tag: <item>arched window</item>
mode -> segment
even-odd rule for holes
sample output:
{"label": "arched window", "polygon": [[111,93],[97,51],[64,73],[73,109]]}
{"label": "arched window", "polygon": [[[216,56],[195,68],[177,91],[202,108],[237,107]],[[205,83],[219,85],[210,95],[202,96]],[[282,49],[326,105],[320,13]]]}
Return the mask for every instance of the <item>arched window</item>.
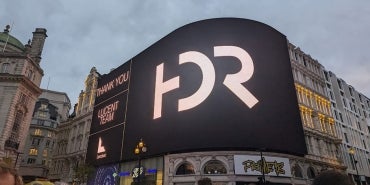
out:
{"label": "arched window", "polygon": [[315,170],[314,168],[310,166],[307,170],[307,177],[310,179],[314,179],[316,175]]}
{"label": "arched window", "polygon": [[208,162],[207,162],[204,167],[203,173],[206,174],[226,174],[227,172],[227,171],[223,163],[217,160],[212,160]]}
{"label": "arched window", "polygon": [[298,165],[294,165],[292,169],[294,177],[303,178],[302,170],[300,166]]}
{"label": "arched window", "polygon": [[182,164],[177,168],[176,173],[176,175],[182,175],[191,174],[195,174],[193,165],[188,162],[186,162]]}

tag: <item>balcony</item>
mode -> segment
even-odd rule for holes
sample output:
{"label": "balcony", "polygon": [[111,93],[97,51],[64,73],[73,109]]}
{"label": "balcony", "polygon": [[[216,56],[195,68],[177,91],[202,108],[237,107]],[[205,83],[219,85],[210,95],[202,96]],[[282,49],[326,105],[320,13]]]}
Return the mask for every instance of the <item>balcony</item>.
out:
{"label": "balcony", "polygon": [[14,141],[14,140],[9,139],[5,141],[5,148],[15,150],[17,151],[19,147],[19,142]]}

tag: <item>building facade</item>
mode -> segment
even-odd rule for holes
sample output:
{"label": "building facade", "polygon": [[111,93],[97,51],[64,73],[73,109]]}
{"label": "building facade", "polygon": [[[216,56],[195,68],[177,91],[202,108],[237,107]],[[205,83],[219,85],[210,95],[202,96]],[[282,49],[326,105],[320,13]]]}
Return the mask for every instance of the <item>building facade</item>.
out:
{"label": "building facade", "polygon": [[[290,63],[289,70],[282,75],[290,75],[294,81],[295,96],[273,108],[279,108],[297,100],[297,110],[300,114],[300,120],[293,123],[301,124],[303,131],[302,137],[307,150],[303,156],[290,154],[289,152],[276,152],[247,147],[240,150],[231,150],[239,147],[231,147],[224,150],[217,149],[218,145],[213,145],[215,149],[202,145],[206,142],[212,143],[209,138],[216,140],[220,143],[233,137],[239,137],[237,130],[231,130],[237,133],[233,135],[228,133],[218,134],[212,134],[217,131],[212,126],[221,130],[218,126],[222,124],[236,126],[230,122],[239,122],[238,118],[222,119],[221,123],[214,119],[209,130],[203,130],[204,138],[200,139],[192,133],[205,128],[201,124],[207,125],[206,121],[202,121],[203,115],[197,115],[200,119],[189,119],[185,116],[180,115],[180,105],[178,105],[178,112],[173,111],[171,116],[167,114],[173,120],[155,120],[171,108],[165,107],[162,102],[163,98],[172,103],[173,99],[169,100],[169,96],[176,96],[174,89],[186,86],[177,82],[181,79],[185,76],[176,77],[176,67],[172,72],[169,61],[150,66],[150,58],[156,56],[165,56],[169,58],[174,58],[178,56],[172,56],[170,51],[166,50],[165,54],[161,53],[160,45],[164,43],[168,44],[177,39],[170,38],[177,36],[185,37],[180,27],[175,34],[166,36],[163,42],[155,43],[153,47],[147,49],[133,59],[119,67],[120,71],[113,71],[102,78],[98,87],[97,104],[96,108],[99,115],[94,115],[93,120],[94,127],[101,127],[101,130],[91,127],[95,132],[89,138],[96,140],[88,143],[92,148],[88,155],[92,161],[101,161],[95,180],[103,178],[102,174],[110,174],[113,170],[114,178],[120,185],[138,184],[142,183],[147,184],[192,185],[205,178],[211,179],[212,184],[223,185],[252,185],[267,181],[271,184],[286,184],[301,185],[312,184],[313,179],[324,170],[335,170],[348,173],[357,178],[353,178],[354,181],[361,179],[361,184],[367,184],[366,180],[368,171],[369,157],[368,153],[369,101],[364,95],[355,92],[352,86],[345,87],[343,81],[339,80],[332,74],[327,72],[324,67],[317,61],[297,47],[287,41],[286,49],[281,53],[288,54]],[[235,56],[241,61],[246,58],[238,58],[239,54],[244,52],[226,53],[236,47],[230,47],[223,54],[215,45],[213,52],[207,53],[210,44],[198,43],[201,47],[197,48],[193,45],[181,48],[181,42],[177,44],[181,51],[186,51],[191,47],[191,51],[179,54],[179,63],[186,62],[181,60],[182,55],[193,54],[188,60],[202,63],[196,59],[202,58],[208,64],[208,68],[201,64],[197,64],[204,71],[218,64],[214,58],[221,56]],[[105,133],[109,129],[118,127],[124,121],[124,140],[121,146],[125,145],[119,159],[125,158],[130,160],[122,160],[114,164],[104,161],[105,156],[109,156],[109,152],[118,150],[108,150],[112,142],[109,136],[113,135],[114,129],[109,134]],[[188,148],[178,151],[171,139],[151,148],[150,143],[158,144],[154,140],[165,134],[172,135],[174,141],[179,136],[171,134],[178,128],[184,128],[182,132],[188,132],[189,138],[182,144],[195,148]],[[128,102],[126,109],[132,108],[141,114],[127,112],[128,118],[115,122],[113,118],[106,121],[106,117],[114,114],[117,109],[115,102],[119,103],[124,98],[118,97],[128,92],[136,95],[130,96],[124,96]],[[142,91],[150,91],[158,87],[160,102],[160,107],[168,110],[155,112],[155,99],[154,102],[154,116],[150,117],[145,114],[151,113],[152,104],[150,104],[153,99],[144,97],[152,94],[139,91],[135,83],[140,84]],[[252,75],[261,75],[262,71],[258,71],[257,67],[273,72],[272,68],[278,68],[275,61],[270,61],[269,67],[253,65],[253,62],[249,63]],[[132,74],[131,69],[142,72],[137,66],[144,67],[134,62],[145,61],[145,77],[136,74]],[[173,147],[158,155],[144,154],[152,149],[158,151],[165,144]],[[259,44],[247,45],[241,49],[249,48],[253,55],[249,61],[254,61],[253,57],[258,58],[259,54],[251,50],[258,48]],[[212,108],[204,105],[210,102],[200,101],[207,109],[197,109],[205,112],[205,118],[208,122],[210,117],[218,117],[206,111]],[[139,135],[143,138],[148,146],[140,142],[135,145],[130,143],[134,140],[128,137]],[[127,83],[123,85],[116,83],[120,77],[127,73],[131,74]],[[156,66],[155,84],[146,83],[153,73],[150,68]],[[262,122],[251,121],[247,119],[255,119],[253,114],[245,120],[245,125],[258,125]],[[287,126],[279,120],[286,115],[282,114],[272,118],[282,127]],[[248,132],[251,137],[243,138],[245,143],[261,136]],[[347,102],[347,109],[343,108],[338,111],[338,101]],[[237,39],[231,36],[231,40],[238,39],[240,46],[244,38],[249,36],[243,35]],[[278,91],[281,86],[272,86],[277,89],[263,88],[270,91],[275,96],[274,90]],[[253,82],[244,81],[253,93]],[[137,160],[129,154],[130,149],[135,150]],[[136,116],[146,116],[150,119],[132,119]],[[180,118],[197,122],[195,126],[190,122],[183,122]],[[216,21],[228,24],[225,20],[212,20],[212,27]],[[197,143],[191,146],[193,137],[198,138]],[[340,113],[347,117],[347,122],[340,118]],[[218,90],[212,89],[212,94],[207,94],[206,99]],[[218,35],[211,38],[215,40],[224,35]],[[199,28],[201,23],[196,23],[195,29]],[[187,117],[193,117],[192,113],[186,113]],[[247,131],[245,127],[238,125],[240,129]],[[271,115],[258,115],[261,117],[266,116],[270,118]],[[249,38],[248,44],[255,40]],[[239,114],[234,117],[243,117],[244,115]],[[197,104],[187,109],[191,109],[199,105]],[[114,124],[109,128],[109,121]],[[188,24],[187,31],[192,30]],[[208,74],[202,73],[204,79]],[[204,42],[208,42],[202,38],[198,38]],[[113,179],[107,175],[105,179]],[[150,53],[151,48],[156,54]],[[271,143],[277,142],[270,138]],[[271,53],[267,52],[261,58]],[[223,101],[223,106],[229,105]],[[143,86],[145,85],[152,87],[152,89]],[[259,26],[253,25],[255,30]],[[146,59],[145,54],[151,56]],[[185,123],[189,127],[182,127]],[[204,148],[197,148],[200,144]],[[253,37],[259,34],[252,33]],[[236,108],[230,111],[237,112]],[[193,39],[198,36],[193,34]],[[223,127],[226,131],[230,128]],[[257,43],[263,43],[259,39]],[[194,79],[193,83],[200,79]],[[267,109],[273,109],[267,105]],[[218,111],[222,115],[224,111]],[[173,130],[165,130],[170,127]],[[166,70],[171,76],[163,71]],[[278,96],[271,101],[277,100]],[[247,109],[244,113],[249,113]],[[131,125],[141,125],[136,127]],[[214,137],[216,135],[222,139]],[[253,146],[253,142],[248,142]],[[209,73],[214,72],[210,69]],[[178,54],[176,50],[174,55]],[[333,86],[342,86],[337,88]],[[217,106],[217,103],[211,105]],[[294,133],[285,133],[288,135]],[[233,143],[227,143],[234,146]],[[182,136],[181,133],[175,132]],[[186,102],[191,104],[194,102]]]}
{"label": "building facade", "polygon": [[48,178],[58,181],[71,183],[78,180],[75,175],[77,168],[85,164],[85,159],[88,140],[89,135],[96,90],[97,84],[97,79],[99,75],[94,66],[90,71],[90,72],[85,81],[85,90],[80,93],[77,104],[75,105],[74,110],[67,120],[63,121],[56,129],[56,140],[52,160],[50,172]]}
{"label": "building facade", "polygon": [[70,101],[66,93],[47,90],[42,89],[43,91],[35,105],[35,107],[27,138],[22,157],[19,170],[20,175],[22,175],[25,182],[34,180],[37,178],[47,178],[51,165],[51,157],[55,143],[56,129],[60,122],[67,120],[71,106]]}
{"label": "building facade", "polygon": [[347,167],[347,173],[351,175],[357,184],[370,184],[370,148],[369,150],[370,142],[370,136],[369,132],[370,128],[370,99],[361,93],[356,91],[354,87],[348,84],[342,79],[338,78],[332,71],[324,71],[326,86],[330,100],[332,113],[334,115],[335,123],[337,126],[337,132],[340,139],[341,137],[341,148],[340,152],[343,157],[344,162]]}
{"label": "building facade", "polygon": [[40,85],[43,74],[40,64],[44,43],[47,36],[45,28],[36,28],[33,34],[32,41],[30,40],[24,45],[17,39],[10,34],[10,26],[6,26],[4,32],[0,32],[0,118],[0,157],[16,165],[19,156],[23,149],[31,121],[35,103],[38,97],[41,93]]}

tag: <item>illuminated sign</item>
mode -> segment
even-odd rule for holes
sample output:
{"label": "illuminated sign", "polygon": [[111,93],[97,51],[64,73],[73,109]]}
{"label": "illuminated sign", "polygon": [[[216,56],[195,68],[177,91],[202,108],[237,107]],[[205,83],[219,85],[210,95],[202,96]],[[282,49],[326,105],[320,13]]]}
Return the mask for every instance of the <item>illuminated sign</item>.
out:
{"label": "illuminated sign", "polygon": [[88,180],[87,185],[110,185],[117,184],[118,178],[116,178],[116,176],[112,175],[118,172],[118,164],[116,164],[114,165],[102,166],[98,167],[94,173],[89,175],[89,179]]}
{"label": "illuminated sign", "polygon": [[260,156],[246,155],[234,155],[235,174],[242,175],[262,175],[262,169],[264,170],[264,174],[266,175],[273,176],[277,176],[292,177],[291,173],[289,160],[288,158],[272,157],[266,156],[262,156],[262,160]]}
{"label": "illuminated sign", "polygon": [[145,176],[145,170],[143,166],[138,166],[133,169],[131,174],[132,174],[131,176],[135,179],[140,177]]}
{"label": "illuminated sign", "polygon": [[97,159],[104,158],[106,157],[106,154],[104,146],[102,145],[102,141],[100,137],[99,138],[97,153]]}
{"label": "illuminated sign", "polygon": [[[99,79],[91,128],[88,152],[87,160],[94,164],[104,164],[108,162],[135,160],[137,156],[132,152],[140,138],[144,139],[149,148],[143,157],[179,152],[185,152],[209,150],[255,150],[263,147],[268,151],[287,153],[302,156],[307,153],[300,116],[288,51],[287,40],[285,36],[271,27],[251,20],[232,18],[222,18],[200,21],[181,27],[163,38],[130,60]],[[99,143],[100,136],[106,152],[106,157],[97,159],[96,151]]]}

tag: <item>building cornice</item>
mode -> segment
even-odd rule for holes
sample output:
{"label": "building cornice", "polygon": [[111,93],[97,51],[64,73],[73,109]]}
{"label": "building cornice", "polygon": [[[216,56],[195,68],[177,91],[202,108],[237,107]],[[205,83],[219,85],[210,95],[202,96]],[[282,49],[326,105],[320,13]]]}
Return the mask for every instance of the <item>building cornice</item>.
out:
{"label": "building cornice", "polygon": [[23,85],[38,97],[41,93],[42,93],[41,88],[36,85],[30,80],[23,75],[17,75],[5,73],[0,73],[0,82],[15,82],[19,83]]}

